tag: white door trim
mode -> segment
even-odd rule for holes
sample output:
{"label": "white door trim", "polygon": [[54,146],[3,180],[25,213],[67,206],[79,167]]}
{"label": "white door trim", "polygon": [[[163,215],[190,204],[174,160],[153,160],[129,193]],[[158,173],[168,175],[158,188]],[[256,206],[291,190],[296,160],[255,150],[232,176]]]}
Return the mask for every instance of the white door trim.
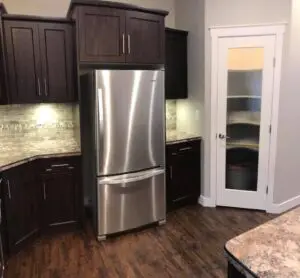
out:
{"label": "white door trim", "polygon": [[266,203],[266,211],[270,211],[274,204],[273,200],[274,184],[275,169],[277,146],[278,113],[279,107],[279,100],[281,76],[283,40],[283,38],[285,31],[285,24],[273,24],[275,25],[247,26],[240,26],[221,28],[223,27],[210,29],[212,41],[211,48],[211,91],[210,114],[210,132],[209,136],[210,144],[210,199],[211,199],[210,203],[216,206],[217,186],[217,140],[216,136],[217,132],[217,124],[218,116],[216,112],[218,107],[218,90],[217,86],[218,82],[218,39],[224,37],[254,36],[261,35],[272,35],[276,37],[275,56],[276,62],[274,70],[273,92],[272,111],[271,125],[272,125],[271,135],[270,154],[268,177],[269,182],[268,187],[268,193]]}

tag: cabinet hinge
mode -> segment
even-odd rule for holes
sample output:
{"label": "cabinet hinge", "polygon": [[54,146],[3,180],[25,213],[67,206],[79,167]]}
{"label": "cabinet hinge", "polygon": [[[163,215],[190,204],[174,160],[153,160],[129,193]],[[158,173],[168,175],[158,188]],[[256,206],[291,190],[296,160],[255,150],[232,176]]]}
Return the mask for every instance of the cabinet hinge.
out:
{"label": "cabinet hinge", "polygon": [[268,185],[266,188],[266,194],[268,194]]}
{"label": "cabinet hinge", "polygon": [[269,131],[270,135],[272,131],[272,126],[270,124],[269,126]]}
{"label": "cabinet hinge", "polygon": [[275,69],[276,63],[276,58],[274,56],[273,61],[273,66]]}

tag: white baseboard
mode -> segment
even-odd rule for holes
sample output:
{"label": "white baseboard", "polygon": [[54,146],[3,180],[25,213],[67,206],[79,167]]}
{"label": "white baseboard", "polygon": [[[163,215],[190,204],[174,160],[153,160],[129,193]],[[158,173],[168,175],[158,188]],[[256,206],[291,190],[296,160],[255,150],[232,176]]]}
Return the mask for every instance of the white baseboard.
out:
{"label": "white baseboard", "polygon": [[204,195],[201,195],[198,200],[198,203],[204,207],[216,207],[216,204],[215,203],[211,198],[203,196]]}
{"label": "white baseboard", "polygon": [[297,196],[292,198],[288,200],[278,204],[272,204],[267,210],[268,213],[279,214],[280,214],[293,208],[300,205],[300,195]]}

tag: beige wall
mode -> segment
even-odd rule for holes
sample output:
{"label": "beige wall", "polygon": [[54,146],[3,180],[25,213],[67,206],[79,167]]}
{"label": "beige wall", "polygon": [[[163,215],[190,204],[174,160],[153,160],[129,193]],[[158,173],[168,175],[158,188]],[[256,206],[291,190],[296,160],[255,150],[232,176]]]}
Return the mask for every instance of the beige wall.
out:
{"label": "beige wall", "polygon": [[281,89],[279,113],[277,153],[276,163],[275,180],[274,197],[275,203],[281,203],[295,197],[300,196],[300,187],[299,183],[300,177],[300,172],[299,168],[300,164],[300,150],[299,146],[300,130],[298,124],[300,117],[300,111],[299,106],[300,100],[300,96],[299,92],[300,84],[299,74],[300,70],[300,35],[300,0],[293,0],[292,2],[290,28],[287,34],[287,40],[286,50],[284,54],[285,62],[283,66],[282,84]]}
{"label": "beige wall", "polygon": [[[4,3],[9,13],[20,14],[35,15],[42,16],[59,17],[63,17],[66,15],[70,2],[70,0],[15,0],[2,0]],[[153,8],[166,10],[170,12],[170,13],[166,19],[166,25],[170,27],[174,27],[175,17],[174,0],[114,0],[114,2],[121,2],[128,3],[145,7],[149,8]]]}
{"label": "beige wall", "polygon": [[284,22],[289,21],[290,15],[290,0],[226,0],[228,1],[220,0],[175,0],[176,14],[175,20],[177,28],[183,28],[190,32],[189,39],[189,100],[177,102],[177,128],[186,128],[199,133],[204,137],[204,157],[202,160],[204,164],[204,182],[202,182],[202,195],[210,197],[209,162],[209,153],[210,147],[208,137],[210,133],[210,109],[204,110],[204,101],[205,107],[210,108],[210,82],[211,60],[211,44],[209,31],[209,27],[216,26],[232,25],[255,24],[279,22]]}
{"label": "beige wall", "polygon": [[177,129],[191,134],[199,135],[203,135],[204,113],[204,89],[205,91],[204,82],[204,54],[204,39],[205,31],[204,27],[205,21],[205,4],[204,0],[190,0],[184,1],[180,0],[176,0],[175,5],[176,15],[175,20],[176,28],[186,30],[189,32],[188,37],[188,86],[189,98],[186,100],[181,100],[177,101]]}

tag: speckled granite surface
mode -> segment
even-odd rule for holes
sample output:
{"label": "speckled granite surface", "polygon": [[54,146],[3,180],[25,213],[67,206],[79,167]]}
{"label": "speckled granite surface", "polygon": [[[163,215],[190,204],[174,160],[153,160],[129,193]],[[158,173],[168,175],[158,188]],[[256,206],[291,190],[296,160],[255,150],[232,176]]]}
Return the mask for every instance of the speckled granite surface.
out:
{"label": "speckled granite surface", "polygon": [[166,140],[167,144],[177,143],[177,142],[190,140],[194,139],[198,139],[202,137],[199,136],[194,134],[184,133],[186,132],[180,132],[176,130],[167,130],[166,133]]}
{"label": "speckled granite surface", "polygon": [[17,145],[13,146],[9,149],[1,150],[0,159],[0,172],[8,169],[22,164],[33,160],[39,158],[43,158],[58,157],[67,156],[80,155],[81,151],[78,145],[75,140],[71,140],[67,141],[61,140],[63,141],[55,141],[55,145],[47,144],[35,144],[33,145],[27,144],[24,146],[19,146]]}
{"label": "speckled granite surface", "polygon": [[300,207],[299,207],[291,211],[233,239],[226,243],[226,249],[237,261],[250,270],[259,277],[268,278],[282,278],[286,277],[291,278],[300,278]]}

